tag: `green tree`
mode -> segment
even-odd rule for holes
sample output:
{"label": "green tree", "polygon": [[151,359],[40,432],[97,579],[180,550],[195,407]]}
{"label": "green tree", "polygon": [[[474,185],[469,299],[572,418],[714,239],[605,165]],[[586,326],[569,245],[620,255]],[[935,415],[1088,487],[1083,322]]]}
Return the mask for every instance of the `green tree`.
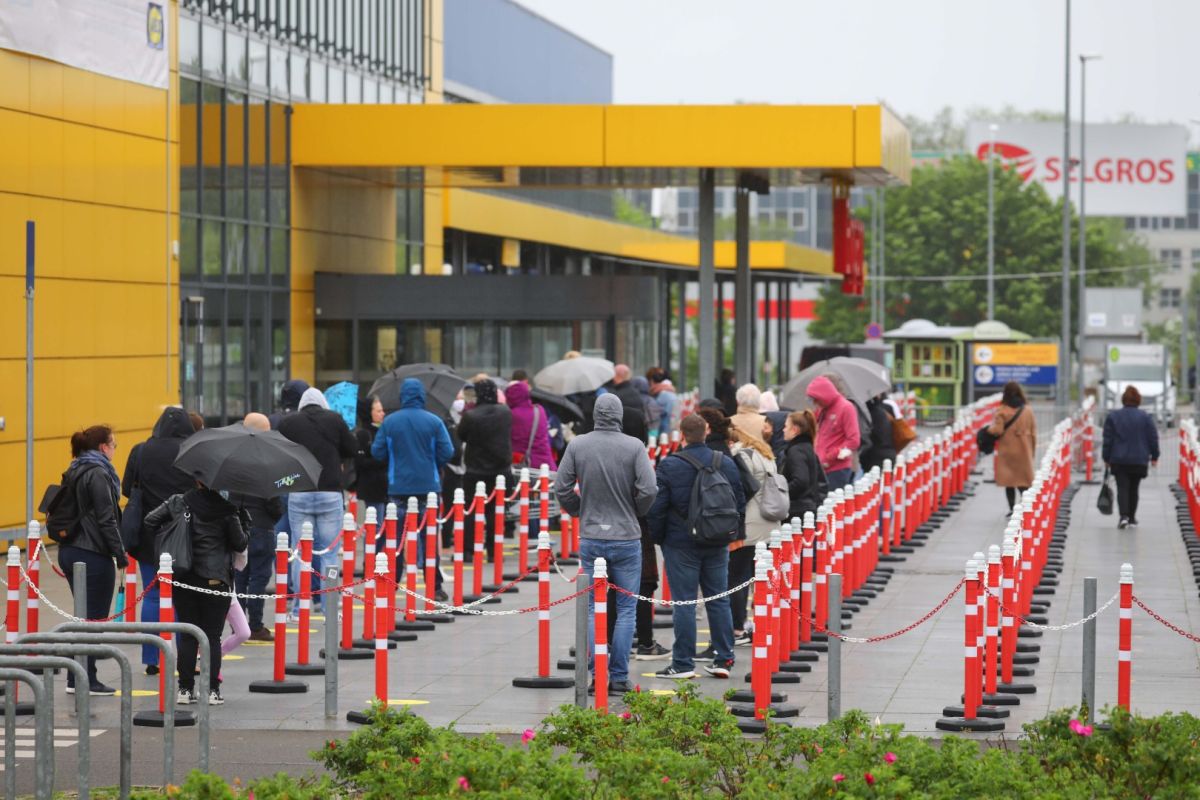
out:
{"label": "green tree", "polygon": [[[987,166],[965,155],[939,165],[914,169],[911,186],[888,190],[885,207],[886,285],[886,321],[889,328],[913,318],[925,318],[939,324],[969,326],[986,319],[987,215]],[[1014,171],[995,170],[995,318],[1035,337],[1056,337],[1060,332],[1062,300],[1058,271],[1061,263],[1061,204],[1051,201],[1040,185],[1025,185]],[[1090,219],[1087,228],[1088,286],[1135,285],[1149,281],[1151,257],[1117,219]],[[809,334],[824,341],[861,342],[868,313],[866,298],[843,296],[836,282],[823,287]],[[1077,226],[1073,218],[1071,255],[1077,255]],[[1077,277],[1072,277],[1072,303],[1077,299]],[[1079,310],[1072,305],[1073,336]],[[869,220],[870,206],[860,211]],[[866,253],[871,248],[869,227]]]}

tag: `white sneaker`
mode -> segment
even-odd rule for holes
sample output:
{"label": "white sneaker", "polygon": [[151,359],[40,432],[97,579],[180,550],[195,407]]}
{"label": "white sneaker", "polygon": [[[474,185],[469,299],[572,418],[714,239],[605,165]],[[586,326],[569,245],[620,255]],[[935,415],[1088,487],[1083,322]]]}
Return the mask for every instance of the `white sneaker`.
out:
{"label": "white sneaker", "polygon": [[178,691],[177,696],[177,705],[191,705],[195,703],[195,697],[192,690],[183,689]]}
{"label": "white sneaker", "polygon": [[221,705],[225,702],[218,689],[210,692],[209,699],[209,705]]}

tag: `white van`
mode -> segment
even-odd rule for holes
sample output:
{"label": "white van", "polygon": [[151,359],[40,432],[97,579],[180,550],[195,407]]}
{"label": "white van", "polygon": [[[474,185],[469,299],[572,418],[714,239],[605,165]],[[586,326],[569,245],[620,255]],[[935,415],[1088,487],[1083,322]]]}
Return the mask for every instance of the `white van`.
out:
{"label": "white van", "polygon": [[1105,374],[1102,383],[1102,405],[1107,411],[1121,407],[1121,397],[1128,385],[1135,387],[1142,396],[1141,408],[1153,416],[1157,424],[1168,428],[1174,426],[1176,409],[1176,388],[1168,366],[1166,349],[1162,344],[1111,344],[1106,347]]}

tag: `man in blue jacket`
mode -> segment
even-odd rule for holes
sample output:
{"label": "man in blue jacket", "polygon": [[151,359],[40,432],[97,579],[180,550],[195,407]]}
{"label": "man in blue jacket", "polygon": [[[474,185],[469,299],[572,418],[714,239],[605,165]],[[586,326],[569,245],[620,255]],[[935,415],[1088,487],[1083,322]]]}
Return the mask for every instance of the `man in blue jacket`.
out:
{"label": "man in blue jacket", "polygon": [[[453,456],[454,449],[443,421],[425,409],[426,396],[423,384],[413,377],[403,381],[400,394],[401,408],[385,417],[372,444],[371,453],[375,459],[386,462],[389,499],[396,504],[402,521],[410,497],[417,498],[419,513],[423,516],[428,493],[441,494],[440,470]],[[447,600],[439,570],[437,576],[436,599],[443,602]],[[424,563],[424,527],[418,539],[418,563]]]}
{"label": "man in blue jacket", "polygon": [[[677,601],[696,600],[699,589],[706,598],[722,594],[728,587],[728,543],[708,545],[697,541],[688,529],[689,508],[698,471],[690,462],[677,455],[662,460],[657,469],[658,494],[648,513],[648,523],[652,539],[662,547],[672,599]],[[728,596],[705,602],[714,654],[713,662],[704,669],[713,677],[728,679],[734,663],[732,616]],[[696,633],[695,609],[692,605],[674,606],[673,620],[674,640],[671,665],[656,673],[657,677],[681,679],[695,677]],[[680,430],[686,446],[681,451],[703,464],[712,463],[714,452],[704,444],[709,427],[702,417],[693,413],[681,421]],[[729,456],[721,455],[721,471],[732,488],[738,511],[744,512],[746,501],[738,468]]]}

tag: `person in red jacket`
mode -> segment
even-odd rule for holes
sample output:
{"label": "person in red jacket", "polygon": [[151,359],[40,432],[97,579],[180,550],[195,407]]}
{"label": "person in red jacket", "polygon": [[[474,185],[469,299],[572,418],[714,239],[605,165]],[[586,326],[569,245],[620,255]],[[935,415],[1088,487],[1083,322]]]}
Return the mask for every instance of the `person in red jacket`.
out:
{"label": "person in red jacket", "polygon": [[850,484],[853,478],[853,455],[860,447],[860,433],[857,412],[852,402],[842,396],[832,382],[826,376],[819,376],[810,383],[806,390],[806,394],[817,408],[818,432],[816,449],[818,458],[825,472],[830,492]]}

